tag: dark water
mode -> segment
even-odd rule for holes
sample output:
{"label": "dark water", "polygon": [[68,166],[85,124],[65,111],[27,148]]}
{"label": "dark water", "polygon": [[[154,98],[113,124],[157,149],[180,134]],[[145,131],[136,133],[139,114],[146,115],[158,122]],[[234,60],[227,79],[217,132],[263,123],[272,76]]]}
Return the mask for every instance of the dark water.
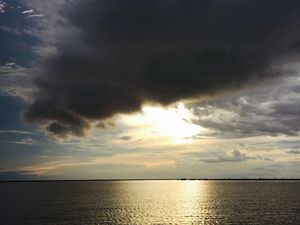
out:
{"label": "dark water", "polygon": [[0,225],[73,225],[106,224],[228,224],[263,224],[282,225],[287,224],[300,225],[300,182],[241,182],[233,181],[229,182],[221,181],[132,181],[98,182],[89,181],[84,182],[68,182],[0,183]]}

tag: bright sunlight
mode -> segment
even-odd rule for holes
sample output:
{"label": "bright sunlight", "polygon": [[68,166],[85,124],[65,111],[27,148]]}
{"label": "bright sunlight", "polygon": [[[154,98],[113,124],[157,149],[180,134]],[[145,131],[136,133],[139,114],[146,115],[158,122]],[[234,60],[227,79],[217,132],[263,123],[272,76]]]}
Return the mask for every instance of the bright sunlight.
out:
{"label": "bright sunlight", "polygon": [[143,125],[144,129],[146,127],[152,130],[159,135],[169,137],[173,141],[177,143],[188,142],[192,142],[188,138],[200,133],[203,128],[192,123],[191,121],[193,117],[192,113],[185,107],[183,103],[179,103],[176,107],[170,108],[165,108],[154,106],[145,106],[142,111],[142,114],[138,114],[126,119],[130,124],[139,125]]}

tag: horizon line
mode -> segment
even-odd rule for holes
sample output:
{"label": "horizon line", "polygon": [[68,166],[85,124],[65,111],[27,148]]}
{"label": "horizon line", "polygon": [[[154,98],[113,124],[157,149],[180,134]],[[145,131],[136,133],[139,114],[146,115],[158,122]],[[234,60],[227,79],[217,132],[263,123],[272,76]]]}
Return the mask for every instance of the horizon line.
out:
{"label": "horizon line", "polygon": [[39,179],[19,180],[0,180],[1,183],[8,182],[74,182],[95,181],[145,181],[173,181],[171,180],[178,181],[300,181],[300,178],[166,178],[156,179],[148,178],[150,179],[144,178],[133,178],[135,179],[129,178],[118,178],[114,179]]}

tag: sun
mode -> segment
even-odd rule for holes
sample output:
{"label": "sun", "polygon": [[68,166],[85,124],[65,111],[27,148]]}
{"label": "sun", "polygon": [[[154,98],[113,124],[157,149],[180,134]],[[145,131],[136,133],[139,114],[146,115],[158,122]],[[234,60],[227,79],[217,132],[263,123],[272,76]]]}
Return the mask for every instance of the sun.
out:
{"label": "sun", "polygon": [[194,136],[199,133],[200,133],[203,128],[199,126],[192,123],[193,114],[185,107],[183,103],[179,103],[177,106],[170,108],[166,108],[155,106],[146,106],[142,108],[142,113],[131,117],[129,120],[130,124],[141,127],[144,131],[143,134],[151,129],[152,133],[158,136],[170,138],[172,142],[181,143],[191,142],[191,139],[188,138]]}

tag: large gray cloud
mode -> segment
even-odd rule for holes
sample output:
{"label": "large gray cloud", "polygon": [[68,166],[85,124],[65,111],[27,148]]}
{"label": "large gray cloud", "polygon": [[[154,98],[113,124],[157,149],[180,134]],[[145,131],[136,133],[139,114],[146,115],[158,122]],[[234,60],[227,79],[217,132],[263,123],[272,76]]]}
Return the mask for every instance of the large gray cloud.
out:
{"label": "large gray cloud", "polygon": [[[300,2],[289,0],[279,1],[241,0],[217,1],[213,0],[197,1],[173,0],[175,1],[161,0],[144,1],[136,0],[125,1],[121,0],[57,0],[47,4],[32,0],[46,17],[42,19],[44,25],[40,35],[48,49],[56,49],[53,54],[41,60],[41,67],[36,75],[35,83],[38,89],[33,102],[24,115],[26,121],[46,124],[47,132],[62,137],[70,135],[81,136],[90,128],[89,122],[108,118],[118,113],[129,113],[138,111],[144,103],[154,102],[166,105],[182,99],[211,95],[239,87],[249,81],[273,77],[284,73],[279,67],[285,63],[295,59],[299,52],[300,30]],[[55,9],[55,4],[60,7]]]}
{"label": "large gray cloud", "polygon": [[[265,83],[257,87],[208,101],[204,101],[187,105],[194,115],[193,123],[200,125],[209,129],[208,136],[227,138],[233,138],[257,136],[263,135],[272,136],[284,135],[289,136],[298,136],[300,132],[300,94],[299,90],[300,86],[300,78],[299,74],[295,74],[274,81],[267,84]],[[201,138],[197,136],[194,138]]]}

